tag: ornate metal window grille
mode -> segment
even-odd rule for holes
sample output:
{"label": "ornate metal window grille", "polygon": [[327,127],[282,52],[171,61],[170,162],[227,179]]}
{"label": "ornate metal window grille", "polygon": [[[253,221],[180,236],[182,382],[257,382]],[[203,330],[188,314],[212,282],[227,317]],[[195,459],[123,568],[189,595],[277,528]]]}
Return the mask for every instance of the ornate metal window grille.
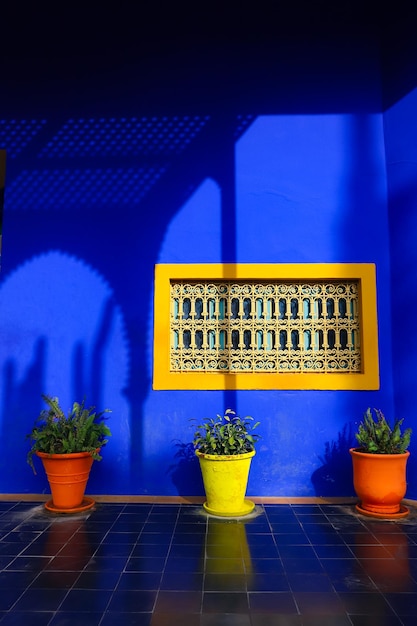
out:
{"label": "ornate metal window grille", "polygon": [[360,324],[360,280],[339,281],[289,282],[212,281],[208,282],[172,280],[170,284],[170,371],[175,372],[198,371],[203,372],[258,373],[313,372],[322,373],[361,373]]}

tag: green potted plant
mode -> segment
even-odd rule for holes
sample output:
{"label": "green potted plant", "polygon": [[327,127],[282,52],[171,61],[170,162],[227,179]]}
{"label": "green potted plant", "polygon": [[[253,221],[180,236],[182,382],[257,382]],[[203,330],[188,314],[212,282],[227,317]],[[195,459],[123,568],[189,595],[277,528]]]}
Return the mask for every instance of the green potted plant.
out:
{"label": "green potted plant", "polygon": [[356,437],[359,447],[349,449],[352,458],[354,487],[359,500],[357,510],[362,513],[376,517],[390,518],[405,517],[410,511],[400,503],[406,494],[406,464],[410,454],[408,450],[412,432],[411,428],[402,431],[403,419],[397,420],[391,425],[387,420],[381,410],[368,408],[362,420],[359,425]]}
{"label": "green potted plant", "polygon": [[259,438],[259,434],[252,432],[258,427],[259,422],[252,424],[253,418],[249,416],[242,418],[231,409],[227,409],[223,416],[219,415],[215,418],[208,418],[196,427],[193,442],[196,454],[199,460],[207,500],[203,505],[206,511],[217,516],[235,517],[249,514],[256,505],[245,497],[251,461],[255,453],[255,444]]}
{"label": "green potted plant", "polygon": [[33,459],[34,454],[41,459],[49,481],[52,497],[44,506],[49,510],[55,512],[78,512],[91,508],[94,504],[93,499],[84,497],[85,490],[93,460],[101,460],[100,450],[106,444],[111,433],[105,421],[105,415],[109,410],[97,412],[94,407],[86,407],[84,399],[81,403],[75,402],[66,415],[60,405],[58,398],[47,395],[41,395],[48,407],[42,410],[28,436],[31,446],[27,456],[27,461],[36,475]]}

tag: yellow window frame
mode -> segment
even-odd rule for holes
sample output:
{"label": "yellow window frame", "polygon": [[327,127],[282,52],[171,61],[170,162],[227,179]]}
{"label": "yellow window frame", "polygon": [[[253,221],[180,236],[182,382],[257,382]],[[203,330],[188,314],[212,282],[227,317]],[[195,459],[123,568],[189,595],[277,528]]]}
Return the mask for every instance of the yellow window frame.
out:
{"label": "yellow window frame", "polygon": [[[374,264],[366,263],[353,263],[351,264],[157,264],[155,268],[153,386],[155,390],[218,390],[279,389],[294,390],[301,389],[336,390],[379,390],[379,368],[376,281],[376,269]],[[231,280],[246,281],[253,280],[266,281],[293,280],[310,282],[316,280],[326,281],[343,280],[358,281],[360,296],[360,318],[361,372],[346,372],[336,371],[331,373],[309,372],[304,371],[265,373],[186,371],[170,371],[170,338],[171,282],[176,280],[205,281]]]}

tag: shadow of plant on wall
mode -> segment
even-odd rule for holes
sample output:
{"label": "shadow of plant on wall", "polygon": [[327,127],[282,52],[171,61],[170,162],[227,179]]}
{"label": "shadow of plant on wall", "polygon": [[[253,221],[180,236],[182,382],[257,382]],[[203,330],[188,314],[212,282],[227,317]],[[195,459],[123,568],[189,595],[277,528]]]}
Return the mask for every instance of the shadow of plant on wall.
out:
{"label": "shadow of plant on wall", "polygon": [[352,465],[349,450],[354,444],[354,437],[352,424],[346,424],[338,434],[337,441],[327,441],[325,444],[325,450],[323,455],[318,457],[322,465],[312,473],[311,480],[315,490],[316,496],[342,497],[355,495],[353,486]]}
{"label": "shadow of plant on wall", "polygon": [[[74,400],[86,399],[87,405],[98,406],[109,405],[118,416],[115,435],[116,447],[124,446],[124,451],[110,451],[110,456],[126,456],[129,451],[128,442],[119,434],[125,431],[129,413],[123,390],[127,379],[130,353],[123,312],[104,276],[83,260],[60,250],[53,250],[33,257],[0,281],[0,326],[2,334],[0,353],[0,433],[8,442],[0,466],[8,469],[0,475],[1,493],[41,493],[49,489],[43,475],[36,477],[21,467],[29,448],[26,435],[42,408],[42,393],[58,396],[65,410]],[[124,470],[119,463],[111,470],[111,463],[93,471],[89,485],[94,494],[108,488],[108,493],[116,493],[116,484],[120,485],[120,472]],[[114,362],[117,353],[117,367]]]}
{"label": "shadow of plant on wall", "polygon": [[204,488],[198,459],[195,454],[195,450],[192,442],[185,443],[178,441],[174,444],[177,449],[174,457],[177,461],[168,468],[167,474],[171,475],[172,481],[178,491],[178,495],[185,496],[189,496],[204,495]]}

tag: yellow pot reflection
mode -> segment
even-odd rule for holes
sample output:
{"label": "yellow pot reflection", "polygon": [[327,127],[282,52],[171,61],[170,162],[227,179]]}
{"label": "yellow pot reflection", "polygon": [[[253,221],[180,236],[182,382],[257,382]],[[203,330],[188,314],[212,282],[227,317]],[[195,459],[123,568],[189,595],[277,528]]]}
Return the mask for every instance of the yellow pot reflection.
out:
{"label": "yellow pot reflection", "polygon": [[211,578],[215,583],[215,587],[225,590],[236,591],[240,589],[238,585],[243,584],[245,590],[247,584],[252,578],[253,571],[252,560],[244,522],[232,522],[228,520],[209,520],[204,557],[204,568],[207,576],[206,580]]}

